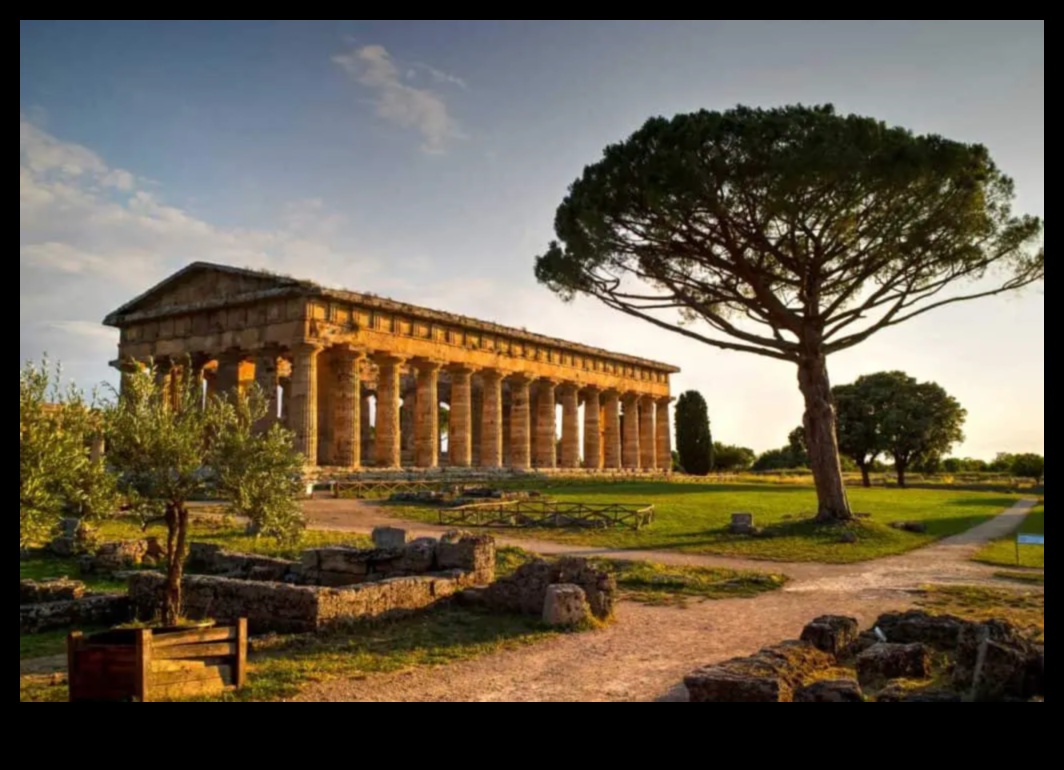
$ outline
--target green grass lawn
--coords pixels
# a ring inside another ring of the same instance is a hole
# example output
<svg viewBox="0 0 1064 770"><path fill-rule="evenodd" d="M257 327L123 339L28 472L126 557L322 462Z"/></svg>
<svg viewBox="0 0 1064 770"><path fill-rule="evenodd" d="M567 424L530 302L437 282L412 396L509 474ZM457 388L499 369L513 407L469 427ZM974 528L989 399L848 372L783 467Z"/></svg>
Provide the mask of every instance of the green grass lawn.
<svg viewBox="0 0 1064 770"><path fill-rule="evenodd" d="M1044 535L1044 504L1038 504L1024 522L1018 532L989 544L979 552L975 558L976 561L996 566L1044 569L1044 546L1020 546L1020 562L1017 563L1016 537L1018 533Z"/></svg>
<svg viewBox="0 0 1064 770"><path fill-rule="evenodd" d="M752 597L782 588L787 582L785 575L712 568L675 566L641 562L631 562L616 560L593 559L594 564L615 574L622 597L629 600L658 606L684 606L691 600L703 601ZM538 557L519 548L504 547L497 550L497 577L502 578L510 575L520 567Z"/></svg>
<svg viewBox="0 0 1064 770"><path fill-rule="evenodd" d="M846 529L856 535L857 543L844 543L842 528L817 525L810 520L815 510L815 493L811 487L795 485L757 485L639 482L620 484L600 482L559 486L540 485L541 492L562 502L655 504L656 521L643 531L617 530L500 530L511 535L581 545L619 549L673 550L687 553L714 554L765 560L851 563L909 551L979 525L1011 506L1019 497L1013 495L943 490L850 489L853 510L871 515ZM765 530L765 538L732 537L726 530L733 512L753 512L756 524ZM438 510L404 505L391 506L396 516L428 522L438 521ZM899 521L917 521L927 524L927 534L914 534L891 529L888 524Z"/></svg>
<svg viewBox="0 0 1064 770"><path fill-rule="evenodd" d="M462 608L448 607L399 620L364 626L349 632L317 635L272 637L256 640L250 660L248 687L236 695L226 696L227 701L274 701L292 697L310 683L404 671L418 667L446 665L542 641L560 633L543 626L538 618L486 614ZM67 686L63 676L20 677L20 702L61 702L67 699Z"/></svg>
<svg viewBox="0 0 1064 770"><path fill-rule="evenodd" d="M947 614L978 622L1002 618L1019 628L1028 630L1033 638L1044 644L1044 592L1037 591L958 586L941 586L926 589L916 603L935 614Z"/></svg>

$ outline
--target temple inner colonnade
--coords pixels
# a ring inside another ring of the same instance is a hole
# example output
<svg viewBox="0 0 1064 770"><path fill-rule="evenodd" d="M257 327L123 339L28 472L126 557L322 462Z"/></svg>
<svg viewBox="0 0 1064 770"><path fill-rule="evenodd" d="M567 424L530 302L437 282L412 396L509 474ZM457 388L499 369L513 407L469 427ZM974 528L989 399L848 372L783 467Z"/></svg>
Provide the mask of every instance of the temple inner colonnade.
<svg viewBox="0 0 1064 770"><path fill-rule="evenodd" d="M198 377L209 395L258 385L271 401L262 429L279 420L295 433L297 446L311 466L353 472L362 469L433 468L640 470L671 470L670 378L677 368L457 316L263 273L195 263L108 316L105 322L121 330L117 367L153 360L162 379Z"/></svg>

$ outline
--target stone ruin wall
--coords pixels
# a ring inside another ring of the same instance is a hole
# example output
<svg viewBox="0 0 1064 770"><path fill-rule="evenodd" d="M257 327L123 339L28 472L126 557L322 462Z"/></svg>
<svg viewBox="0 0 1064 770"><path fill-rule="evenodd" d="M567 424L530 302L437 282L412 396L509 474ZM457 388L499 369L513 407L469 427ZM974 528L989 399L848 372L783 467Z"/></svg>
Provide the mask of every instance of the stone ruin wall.
<svg viewBox="0 0 1064 770"><path fill-rule="evenodd" d="M186 615L192 619L210 618L223 621L246 617L251 633L311 633L354 622L386 618L431 607L465 589L495 581L495 544L492 538L467 536L445 537L441 540L424 539L400 546L393 541L375 549L326 548L307 551L299 562L229 553L215 547L196 544L188 569L212 574L187 574L183 584ZM164 576L148 571L130 576L130 599L140 618L151 619L157 611L164 586Z"/></svg>

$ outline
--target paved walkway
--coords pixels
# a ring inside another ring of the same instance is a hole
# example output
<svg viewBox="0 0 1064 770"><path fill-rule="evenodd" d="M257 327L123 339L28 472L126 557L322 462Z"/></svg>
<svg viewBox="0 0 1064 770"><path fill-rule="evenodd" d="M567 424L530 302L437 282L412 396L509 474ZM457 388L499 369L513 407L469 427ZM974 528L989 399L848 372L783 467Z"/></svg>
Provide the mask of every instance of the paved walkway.
<svg viewBox="0 0 1064 770"><path fill-rule="evenodd" d="M912 607L913 592L929 584L982 584L994 582L995 569L969 562L979 546L1016 529L1034 503L1022 501L1005 513L975 529L916 552L867 563L848 565L784 564L670 553L592 550L504 537L500 541L543 554L581 554L677 564L768 570L786 573L792 580L785 590L752 598L691 604L687 609L621 603L617 622L602 632L565 636L536 645L438 669L417 669L404 673L311 685L298 700L313 701L453 701L457 702L564 701L684 701L683 676L698 667L746 654L788 638L796 638L807 621L821 614L848 614L869 625L880 613ZM398 523L370 505L354 505L349 501L315 501L306 507L314 528L368 533L377 525ZM410 528L418 533L437 534L442 528L411 523Z"/></svg>

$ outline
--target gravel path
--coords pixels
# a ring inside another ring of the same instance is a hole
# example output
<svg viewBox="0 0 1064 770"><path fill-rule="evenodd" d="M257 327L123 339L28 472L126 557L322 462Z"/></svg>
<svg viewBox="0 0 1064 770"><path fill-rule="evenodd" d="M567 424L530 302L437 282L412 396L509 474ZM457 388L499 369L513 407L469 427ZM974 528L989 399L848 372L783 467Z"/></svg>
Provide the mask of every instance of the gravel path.
<svg viewBox="0 0 1064 770"><path fill-rule="evenodd" d="M916 552L855 565L787 564L670 553L598 550L501 537L499 541L545 555L576 554L689 565L782 572L793 580L784 590L754 598L690 604L687 609L648 606L627 602L619 607L617 622L604 631L560 637L548 642L446 667L310 685L297 700L337 702L378 701L520 702L685 701L682 677L697 667L749 653L787 638L796 638L809 620L821 614L845 614L868 624L883 612L910 608L913 591L930 584L993 584L997 570L968 561L982 544L1016 530L1034 503L1026 500L992 520L968 532ZM321 500L308 503L306 509L313 528L367 533L379 525L404 526L375 506L358 502ZM407 522L411 531L438 536L442 528Z"/></svg>

